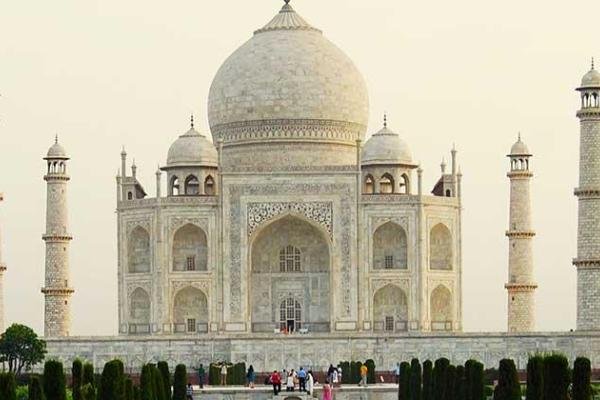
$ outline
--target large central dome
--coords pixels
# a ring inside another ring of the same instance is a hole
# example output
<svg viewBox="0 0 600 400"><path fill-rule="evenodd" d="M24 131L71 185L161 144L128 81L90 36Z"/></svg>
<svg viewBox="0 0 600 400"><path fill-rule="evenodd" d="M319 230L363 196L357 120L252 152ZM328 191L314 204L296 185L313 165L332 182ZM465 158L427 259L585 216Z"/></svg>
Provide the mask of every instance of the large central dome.
<svg viewBox="0 0 600 400"><path fill-rule="evenodd" d="M264 27L256 31L253 37L233 53L220 68L211 86L208 104L209 123L214 140L223 139L224 149L231 146L278 142L300 142L298 150L310 143L314 144L326 142L356 146L356 140L364 137L368 120L368 95L364 79L350 59L337 47L323 36L321 31L311 26L290 7L287 3L276 16Z"/></svg>

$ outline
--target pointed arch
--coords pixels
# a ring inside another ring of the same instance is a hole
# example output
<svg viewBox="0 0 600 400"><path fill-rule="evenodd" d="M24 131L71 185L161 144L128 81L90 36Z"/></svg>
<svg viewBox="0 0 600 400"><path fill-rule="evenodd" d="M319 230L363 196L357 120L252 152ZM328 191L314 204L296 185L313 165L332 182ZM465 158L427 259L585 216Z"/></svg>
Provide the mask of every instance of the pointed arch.
<svg viewBox="0 0 600 400"><path fill-rule="evenodd" d="M451 291L444 285L440 284L431 292L430 301L430 313L432 326L432 330L452 330L453 314L453 297Z"/></svg>
<svg viewBox="0 0 600 400"><path fill-rule="evenodd" d="M391 221L389 221L378 227L375 231L373 237L373 269L407 269L407 236L405 230L399 225Z"/></svg>
<svg viewBox="0 0 600 400"><path fill-rule="evenodd" d="M187 177L184 184L185 190L184 188L185 195L199 195L200 193L200 186L198 178L194 175L193 174L188 176Z"/></svg>
<svg viewBox="0 0 600 400"><path fill-rule="evenodd" d="M178 333L194 333L199 331L199 325L204 325L209 321L208 314L208 300L206 294L201 290L191 286L187 286L176 293L173 302L173 317L174 331Z"/></svg>
<svg viewBox="0 0 600 400"><path fill-rule="evenodd" d="M142 288L138 287L132 292L130 300L129 313L129 322L133 324L150 324L150 318L151 302L149 294Z"/></svg>
<svg viewBox="0 0 600 400"><path fill-rule="evenodd" d="M395 181L393 177L390 173L387 173L383 174L379 181L380 193L387 194L391 193L395 193Z"/></svg>
<svg viewBox="0 0 600 400"><path fill-rule="evenodd" d="M375 180L371 174L367 174L364 179L364 193L369 194L374 194L375 192Z"/></svg>
<svg viewBox="0 0 600 400"><path fill-rule="evenodd" d="M377 331L394 331L407 329L408 313L408 303L406 293L398 286L392 284L388 284L376 291L373 297L373 329Z"/></svg>
<svg viewBox="0 0 600 400"><path fill-rule="evenodd" d="M207 260L208 256L207 237L205 232L199 227L193 224L186 224L178 229L173 236L172 251L172 267L173 271L207 271Z"/></svg>
<svg viewBox="0 0 600 400"><path fill-rule="evenodd" d="M207 195L212 196L216 194L214 178L210 175L208 175L204 181L204 193Z"/></svg>
<svg viewBox="0 0 600 400"><path fill-rule="evenodd" d="M405 194L411 194L410 179L408 175L409 174L404 173L401 177L400 189L400 193Z"/></svg>
<svg viewBox="0 0 600 400"><path fill-rule="evenodd" d="M443 223L439 223L431 229L430 236L430 249L429 253L430 269L435 270L453 270L453 241L451 232Z"/></svg>
<svg viewBox="0 0 600 400"><path fill-rule="evenodd" d="M147 230L140 226L136 226L131 232L128 239L128 271L131 273L142 273L150 271L151 254L150 247L150 236Z"/></svg>
<svg viewBox="0 0 600 400"><path fill-rule="evenodd" d="M180 187L179 178L175 175L170 178L169 188L169 192L171 196L176 196L180 195Z"/></svg>

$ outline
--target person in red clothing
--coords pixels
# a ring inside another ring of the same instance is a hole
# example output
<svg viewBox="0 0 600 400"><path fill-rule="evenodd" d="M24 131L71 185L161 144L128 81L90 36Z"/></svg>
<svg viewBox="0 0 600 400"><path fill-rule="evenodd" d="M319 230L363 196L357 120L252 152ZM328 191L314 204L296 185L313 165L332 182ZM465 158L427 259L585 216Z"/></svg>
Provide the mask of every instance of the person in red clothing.
<svg viewBox="0 0 600 400"><path fill-rule="evenodd" d="M273 390L275 397L281 390L281 378L278 372L274 371L271 375L270 377L270 381L273 386Z"/></svg>

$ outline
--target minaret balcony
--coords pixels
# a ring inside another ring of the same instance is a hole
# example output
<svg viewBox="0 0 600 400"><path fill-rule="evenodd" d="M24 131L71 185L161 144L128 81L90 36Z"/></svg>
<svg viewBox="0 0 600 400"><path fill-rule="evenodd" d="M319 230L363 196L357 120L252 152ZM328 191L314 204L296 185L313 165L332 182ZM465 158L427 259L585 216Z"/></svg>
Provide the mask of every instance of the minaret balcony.
<svg viewBox="0 0 600 400"><path fill-rule="evenodd" d="M588 258L574 258L572 262L573 262L574 267L575 266L579 269L600 269L600 259Z"/></svg>
<svg viewBox="0 0 600 400"><path fill-rule="evenodd" d="M536 234L534 231L530 230L518 231L520 230L508 230L510 231L506 231L505 235L510 238L523 238L523 239L527 238L531 238L535 236Z"/></svg>
<svg viewBox="0 0 600 400"><path fill-rule="evenodd" d="M588 108L583 108L577 111L577 112L576 116L581 119L588 118L596 119L600 119L600 107L586 107Z"/></svg>
<svg viewBox="0 0 600 400"><path fill-rule="evenodd" d="M46 242L63 242L70 241L74 238L72 236L66 233L62 234L45 234L42 236L42 240Z"/></svg>
<svg viewBox="0 0 600 400"><path fill-rule="evenodd" d="M508 283L504 285L506 289L510 292L528 292L533 291L537 289L538 285L534 283Z"/></svg>
<svg viewBox="0 0 600 400"><path fill-rule="evenodd" d="M580 187L575 189L574 191L574 195L578 197L589 198L600 198L600 187L591 187L587 186L589 187Z"/></svg>
<svg viewBox="0 0 600 400"><path fill-rule="evenodd" d="M48 295L70 295L74 293L74 289L66 287L43 287L41 290L42 293Z"/></svg>

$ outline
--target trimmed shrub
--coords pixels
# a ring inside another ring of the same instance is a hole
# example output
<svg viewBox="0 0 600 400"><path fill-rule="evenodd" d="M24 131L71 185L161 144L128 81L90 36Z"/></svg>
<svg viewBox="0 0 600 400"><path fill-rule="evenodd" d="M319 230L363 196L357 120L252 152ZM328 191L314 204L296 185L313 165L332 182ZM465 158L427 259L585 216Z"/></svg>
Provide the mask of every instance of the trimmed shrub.
<svg viewBox="0 0 600 400"><path fill-rule="evenodd" d="M526 396L526 400L543 400L543 388L544 366L544 359L541 355L537 355L529 358L527 366L527 377Z"/></svg>
<svg viewBox="0 0 600 400"><path fill-rule="evenodd" d="M449 365L447 369L446 380L446 387L445 391L447 400L453 400L453 398L455 394L456 366L452 365Z"/></svg>
<svg viewBox="0 0 600 400"><path fill-rule="evenodd" d="M466 384L465 371L465 367L461 365L456 366L455 374L454 393L452 397L451 396L452 400L464 400L466 397Z"/></svg>
<svg viewBox="0 0 600 400"><path fill-rule="evenodd" d="M140 387L138 386L134 386L133 390L134 396L134 400L142 400Z"/></svg>
<svg viewBox="0 0 600 400"><path fill-rule="evenodd" d="M10 400L17 400L16 393L16 382L14 374L10 372L5 373L0 373L0 399L5 400L3 399Z"/></svg>
<svg viewBox="0 0 600 400"><path fill-rule="evenodd" d="M168 363L164 361L162 361L157 364L157 367L161 375L163 381L163 385L165 393L165 398L168 400L172 399L171 398L171 378Z"/></svg>
<svg viewBox="0 0 600 400"><path fill-rule="evenodd" d="M90 383L86 383L86 384L82 386L81 391L83 400L96 400L96 390L94 386Z"/></svg>
<svg viewBox="0 0 600 400"><path fill-rule="evenodd" d="M209 366L209 370L208 383L209 385L214 386L220 385L220 368L218 365L211 363Z"/></svg>
<svg viewBox="0 0 600 400"><path fill-rule="evenodd" d="M28 388L28 400L43 400L45 399L40 378L39 376L31 376L29 381Z"/></svg>
<svg viewBox="0 0 600 400"><path fill-rule="evenodd" d="M466 391L466 400L484 400L484 368L482 364L474 360L468 360L465 365Z"/></svg>
<svg viewBox="0 0 600 400"><path fill-rule="evenodd" d="M342 372L342 384L347 384L351 383L351 379L350 364L348 361L344 361L339 363L338 368L340 368Z"/></svg>
<svg viewBox="0 0 600 400"><path fill-rule="evenodd" d="M374 361L375 360L369 359L365 361L365 365L366 365L368 369L367 378L367 383L370 384L375 384L376 382L376 365Z"/></svg>
<svg viewBox="0 0 600 400"><path fill-rule="evenodd" d="M422 370L420 362L417 358L412 358L410 366L410 373L409 392L410 400L422 400L422 391L421 387L422 383Z"/></svg>
<svg viewBox="0 0 600 400"><path fill-rule="evenodd" d="M502 359L499 364L499 374L498 383L494 390L493 400L521 400L521 389L515 364L512 359Z"/></svg>
<svg viewBox="0 0 600 400"><path fill-rule="evenodd" d="M83 365L80 359L75 359L72 364L72 368L71 372L72 372L71 378L72 400L82 400L82 395L81 390L83 378Z"/></svg>
<svg viewBox="0 0 600 400"><path fill-rule="evenodd" d="M409 400L409 395L410 375L411 371L410 368L410 364L407 362L402 362L400 365L399 388L398 391L398 400Z"/></svg>
<svg viewBox="0 0 600 400"><path fill-rule="evenodd" d="M448 372L449 360L445 358L441 358L435 361L433 373L433 386L434 398L437 400L448 400L447 393Z"/></svg>
<svg viewBox="0 0 600 400"><path fill-rule="evenodd" d="M544 358L544 400L562 400L567 399L569 382L569 366L567 358L565 356L558 354L553 354Z"/></svg>
<svg viewBox="0 0 600 400"><path fill-rule="evenodd" d="M154 387L152 369L150 364L145 364L142 368L140 380L140 384L141 400L156 400L154 391Z"/></svg>
<svg viewBox="0 0 600 400"><path fill-rule="evenodd" d="M124 381L124 389L125 397L124 395L125 400L134 400L133 386L133 382L131 378L127 377Z"/></svg>
<svg viewBox="0 0 600 400"><path fill-rule="evenodd" d="M102 373L100 386L98 396L99 400L124 400L124 366L120 360L113 360L106 363Z"/></svg>
<svg viewBox="0 0 600 400"><path fill-rule="evenodd" d="M158 400L168 400L166 397L164 385L162 377L160 372L156 366L157 365L151 365L153 379L154 381L154 387L155 399Z"/></svg>
<svg viewBox="0 0 600 400"><path fill-rule="evenodd" d="M180 364L176 366L174 375L173 396L173 400L185 400L186 392L187 376L186 365Z"/></svg>
<svg viewBox="0 0 600 400"><path fill-rule="evenodd" d="M61 362L54 360L49 360L44 363L43 384L44 394L47 400L66 400L66 380L63 368L63 364Z"/></svg>
<svg viewBox="0 0 600 400"><path fill-rule="evenodd" d="M589 359L582 357L577 357L574 363L572 382L572 400L590 400L592 395L591 390L591 364Z"/></svg>
<svg viewBox="0 0 600 400"><path fill-rule="evenodd" d="M95 379L94 367L93 364L89 363L85 363L83 367L83 374L82 385L90 384L91 385L95 387L96 384Z"/></svg>
<svg viewBox="0 0 600 400"><path fill-rule="evenodd" d="M423 364L422 395L422 400L434 400L433 383L433 364L430 360L426 360Z"/></svg>

